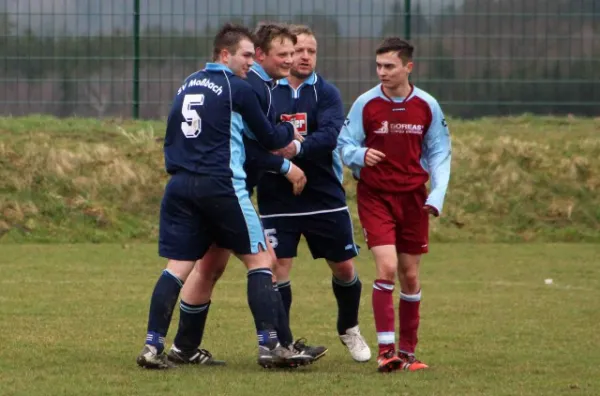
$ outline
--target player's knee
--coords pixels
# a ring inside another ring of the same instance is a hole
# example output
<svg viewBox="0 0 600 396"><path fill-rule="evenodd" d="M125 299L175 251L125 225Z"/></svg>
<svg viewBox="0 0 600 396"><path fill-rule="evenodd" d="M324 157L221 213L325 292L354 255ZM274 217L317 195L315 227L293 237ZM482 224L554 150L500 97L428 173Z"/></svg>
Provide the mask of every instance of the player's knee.
<svg viewBox="0 0 600 396"><path fill-rule="evenodd" d="M175 276L183 282L187 279L194 267L194 261L188 261L172 260L168 260L166 269L174 276Z"/></svg>
<svg viewBox="0 0 600 396"><path fill-rule="evenodd" d="M288 275L291 271L293 263L293 259L289 258L286 258L282 259L275 259L275 264L274 268L275 268L277 273L283 275Z"/></svg>
<svg viewBox="0 0 600 396"><path fill-rule="evenodd" d="M377 277L379 279L390 281L395 281L396 274L397 268L396 264L391 260L381 260L376 263L376 267Z"/></svg>
<svg viewBox="0 0 600 396"><path fill-rule="evenodd" d="M392 269L386 268L378 268L376 272L377 274L377 279L385 280L387 281L394 282L396 277L396 271Z"/></svg>
<svg viewBox="0 0 600 396"><path fill-rule="evenodd" d="M219 278L224 271L226 267L231 254L229 250L221 248L215 246L211 246L211 247L201 260L197 264L196 268L210 274L218 274Z"/></svg>
<svg viewBox="0 0 600 396"><path fill-rule="evenodd" d="M344 282L350 282L354 279L355 275L355 271L354 266L352 260L348 260L343 262L339 263L330 264L332 271L333 276L338 279Z"/></svg>
<svg viewBox="0 0 600 396"><path fill-rule="evenodd" d="M396 276L397 270L397 263L394 257L389 258L381 257L376 260L376 266L377 278L383 280L394 281Z"/></svg>
<svg viewBox="0 0 600 396"><path fill-rule="evenodd" d="M225 267L218 267L214 268L207 268L199 270L204 278L208 280L213 284L215 284L220 278L224 272Z"/></svg>
<svg viewBox="0 0 600 396"><path fill-rule="evenodd" d="M275 268L274 272L273 270L274 277L277 282L285 282L290 280L290 272L288 271L282 271L278 268Z"/></svg>
<svg viewBox="0 0 600 396"><path fill-rule="evenodd" d="M265 251L260 251L254 254L250 254L236 255L244 264L248 270L259 269L265 269L272 270L273 266L272 261L273 261L269 253Z"/></svg>
<svg viewBox="0 0 600 396"><path fill-rule="evenodd" d="M417 268L406 269L402 270L402 274L401 278L403 285L403 290L410 293L416 292L420 289L419 282L419 276Z"/></svg>
<svg viewBox="0 0 600 396"><path fill-rule="evenodd" d="M214 283L216 283L220 278L223 275L225 268L224 266L213 273L213 278L212 278Z"/></svg>
<svg viewBox="0 0 600 396"><path fill-rule="evenodd" d="M201 279L205 282L210 283L214 285L222 275L225 269L225 265L219 265L222 263L214 263L199 261L193 269L199 274Z"/></svg>

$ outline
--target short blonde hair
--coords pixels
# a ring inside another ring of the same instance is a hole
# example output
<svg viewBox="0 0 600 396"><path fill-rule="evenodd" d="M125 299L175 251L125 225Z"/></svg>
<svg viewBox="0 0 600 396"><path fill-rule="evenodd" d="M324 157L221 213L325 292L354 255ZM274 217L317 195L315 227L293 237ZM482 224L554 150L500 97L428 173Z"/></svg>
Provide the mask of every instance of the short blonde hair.
<svg viewBox="0 0 600 396"><path fill-rule="evenodd" d="M309 26L305 25L298 24L296 25L291 25L289 29L292 33L296 36L303 34L314 36L315 36L314 32L312 30Z"/></svg>

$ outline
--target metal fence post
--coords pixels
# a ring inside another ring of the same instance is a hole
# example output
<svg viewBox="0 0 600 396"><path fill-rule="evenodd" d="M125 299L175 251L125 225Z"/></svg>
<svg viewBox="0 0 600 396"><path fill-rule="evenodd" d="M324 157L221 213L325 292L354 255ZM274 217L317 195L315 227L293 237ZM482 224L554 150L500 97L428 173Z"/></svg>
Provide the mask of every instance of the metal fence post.
<svg viewBox="0 0 600 396"><path fill-rule="evenodd" d="M404 34L406 40L410 40L411 32L411 0L405 0L405 8L404 12L405 18L405 24L404 22L405 30Z"/></svg>
<svg viewBox="0 0 600 396"><path fill-rule="evenodd" d="M140 58L140 0L134 0L134 7L133 44L134 55L133 64L133 104L132 113L134 119L139 119L139 80Z"/></svg>

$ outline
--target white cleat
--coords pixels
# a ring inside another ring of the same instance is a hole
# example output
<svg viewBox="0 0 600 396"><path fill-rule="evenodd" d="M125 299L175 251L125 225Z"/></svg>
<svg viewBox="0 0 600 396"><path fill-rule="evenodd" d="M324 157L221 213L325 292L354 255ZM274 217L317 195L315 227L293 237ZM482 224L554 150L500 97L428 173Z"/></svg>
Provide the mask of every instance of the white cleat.
<svg viewBox="0 0 600 396"><path fill-rule="evenodd" d="M167 356L164 352L162 353L158 353L157 348L151 345L145 345L142 351L136 360L137 364L141 367L152 369L168 369L176 367L175 365L168 361Z"/></svg>
<svg viewBox="0 0 600 396"><path fill-rule="evenodd" d="M339 336L341 341L348 349L353 359L358 362L368 362L371 358L371 351L364 338L361 334L358 325L357 326L347 329L345 334Z"/></svg>

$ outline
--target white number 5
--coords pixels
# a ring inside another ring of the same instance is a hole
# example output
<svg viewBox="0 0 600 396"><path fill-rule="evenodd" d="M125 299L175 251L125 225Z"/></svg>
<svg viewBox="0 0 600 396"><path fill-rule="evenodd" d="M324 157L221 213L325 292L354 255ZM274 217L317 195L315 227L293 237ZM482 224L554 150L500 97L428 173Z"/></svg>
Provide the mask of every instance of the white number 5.
<svg viewBox="0 0 600 396"><path fill-rule="evenodd" d="M264 230L266 239L268 239L274 249L275 248L278 246L278 240L276 234L277 232L275 228L270 228L272 229L266 229Z"/></svg>
<svg viewBox="0 0 600 396"><path fill-rule="evenodd" d="M201 132L201 119L195 108L196 106L200 106L204 104L204 94L189 94L184 97L182 108L182 114L186 121L181 123L181 129L186 138L196 138Z"/></svg>

